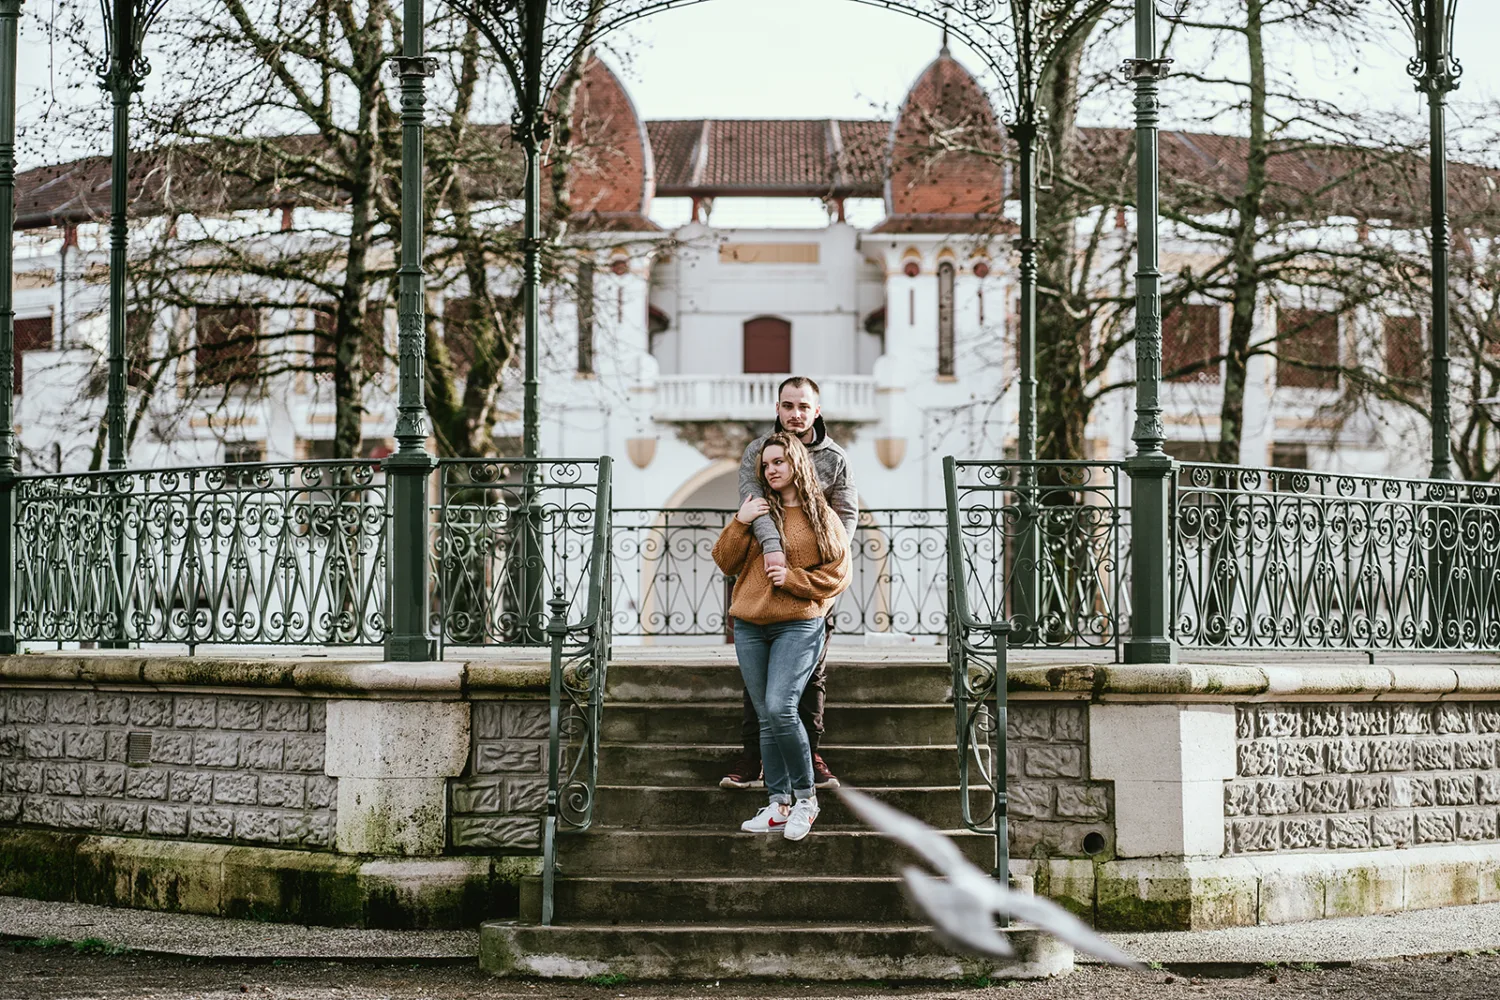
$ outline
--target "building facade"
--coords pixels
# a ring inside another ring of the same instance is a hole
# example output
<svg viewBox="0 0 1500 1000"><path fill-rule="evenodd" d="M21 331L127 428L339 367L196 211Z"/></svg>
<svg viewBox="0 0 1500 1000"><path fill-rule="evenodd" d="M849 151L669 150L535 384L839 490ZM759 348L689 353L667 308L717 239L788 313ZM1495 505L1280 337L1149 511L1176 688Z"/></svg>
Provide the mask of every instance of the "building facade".
<svg viewBox="0 0 1500 1000"><path fill-rule="evenodd" d="M895 121L783 120L641 121L619 79L597 59L588 67L574 126L599 152L576 167L568 243L578 265L543 291L542 451L553 456L617 456L616 504L643 508L735 506L734 467L744 446L773 416L776 386L789 372L815 377L832 433L847 448L864 504L871 507L940 507L942 456L1012 456L1017 436L1016 283L1011 172L993 111L975 79L944 50L915 82ZM79 471L102 446L102 359L107 341L107 225L86 219L95 160L29 172L19 178L16 357L17 416L26 472ZM244 357L229 345L248 328L263 337L287 330L292 352L317 353L321 323L313 307L258 309L243 305L155 309L152 323L130 326L131 353L177 355L138 421L130 462L153 466L329 457L334 423L333 389L323 374L265 363L252 388L214 389ZM1240 462L1390 474L1421 473L1421 428L1337 412L1338 379L1252 357ZM1217 439L1222 366L1216 361L1165 385L1169 450L1184 458L1208 458ZM241 242L275 241L321 212L336 231L337 212L292 205L203 217L146 218L133 223L135 241L187 240L189 227L236 227ZM378 350L369 352L363 452L378 457L394 447L394 302L371 309ZM1128 350L1113 358L1098 382L1125 386L1098 399L1089 418L1086 459L1124 458L1130 451L1132 357ZM1223 351L1229 307L1192 300L1168 317L1167 367ZM1295 320L1304 353L1356 351L1350 315L1266 303L1257 320L1267 329ZM442 282L427 305L453 352L470 293L460 279ZM520 438L518 368L506 374L498 450ZM943 122L962 122L989 154L937 150ZM1131 256L1130 216L1122 211L1101 244L1122 261ZM1201 248L1168 233L1167 268L1190 266ZM1420 341L1420 320L1387 334ZM495 289L514 287L515 275L495 272ZM242 279L245 303L256 299L254 280ZM149 376L131 366L132 393Z"/></svg>

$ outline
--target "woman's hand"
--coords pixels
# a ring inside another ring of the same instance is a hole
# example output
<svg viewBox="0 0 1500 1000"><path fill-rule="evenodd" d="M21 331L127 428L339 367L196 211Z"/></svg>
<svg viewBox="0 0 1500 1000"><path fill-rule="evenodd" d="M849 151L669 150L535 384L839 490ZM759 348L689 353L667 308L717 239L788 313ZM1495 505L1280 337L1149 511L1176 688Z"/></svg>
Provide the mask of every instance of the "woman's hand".
<svg viewBox="0 0 1500 1000"><path fill-rule="evenodd" d="M776 587L780 587L784 585L788 575L788 568L784 562L779 565L766 565L765 570L767 576L771 583Z"/></svg>
<svg viewBox="0 0 1500 1000"><path fill-rule="evenodd" d="M761 516L768 514L769 510L769 503L763 498L751 497L746 499L735 515L736 519L747 525L752 523Z"/></svg>

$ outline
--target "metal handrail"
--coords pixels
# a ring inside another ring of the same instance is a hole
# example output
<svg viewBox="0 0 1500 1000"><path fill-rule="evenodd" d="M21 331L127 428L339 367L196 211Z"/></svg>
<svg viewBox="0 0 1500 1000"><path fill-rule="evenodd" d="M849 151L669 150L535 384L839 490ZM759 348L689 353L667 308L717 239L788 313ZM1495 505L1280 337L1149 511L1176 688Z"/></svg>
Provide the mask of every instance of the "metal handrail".
<svg viewBox="0 0 1500 1000"><path fill-rule="evenodd" d="M550 617L547 626L550 649L548 779L546 814L544 819L541 923L549 926L554 919L557 836L564 824L579 833L591 827L598 780L599 738L611 642L610 583L611 458L603 456L599 458L587 607L580 621L568 623L569 603L559 585L549 602ZM565 780L563 774L562 743L565 738L579 741ZM583 641L573 647L568 641L572 635L583 635ZM569 698L565 715L563 697Z"/></svg>
<svg viewBox="0 0 1500 1000"><path fill-rule="evenodd" d="M967 829L994 836L993 877L1003 885L1009 885L1006 730L1008 704L1007 653L1010 623L1003 620L982 621L970 612L959 516L955 458L948 456L942 461L947 512L949 621L948 654L952 674L962 821ZM975 817L971 802L969 760L971 747L975 748L975 761L991 791L992 803L989 814ZM987 775L976 748L987 729L991 764ZM971 632L984 632L989 638L989 648L970 639ZM987 713L987 701L994 707Z"/></svg>

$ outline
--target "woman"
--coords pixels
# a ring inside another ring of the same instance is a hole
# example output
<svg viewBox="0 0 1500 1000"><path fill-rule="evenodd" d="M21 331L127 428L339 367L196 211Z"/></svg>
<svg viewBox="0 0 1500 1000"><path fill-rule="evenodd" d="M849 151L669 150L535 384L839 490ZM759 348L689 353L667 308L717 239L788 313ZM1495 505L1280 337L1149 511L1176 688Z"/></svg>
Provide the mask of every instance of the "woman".
<svg viewBox="0 0 1500 1000"><path fill-rule="evenodd" d="M819 812L809 743L796 708L817 662L824 638L824 622L836 597L848 586L851 573L849 548L842 524L823 496L809 452L797 436L776 432L765 439L760 452L758 473L766 499L748 498L714 545L714 560L725 574L737 576L729 608L740 669L759 719L763 766L771 803L740 827L747 832L782 832L785 838L796 842L806 837ZM769 513L782 539L787 565L768 569L750 524Z"/></svg>

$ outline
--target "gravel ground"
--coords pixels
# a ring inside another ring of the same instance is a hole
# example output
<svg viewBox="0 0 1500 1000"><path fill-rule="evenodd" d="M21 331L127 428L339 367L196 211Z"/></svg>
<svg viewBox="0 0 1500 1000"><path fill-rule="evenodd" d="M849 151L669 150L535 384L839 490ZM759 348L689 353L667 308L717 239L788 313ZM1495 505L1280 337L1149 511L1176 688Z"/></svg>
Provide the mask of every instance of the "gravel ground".
<svg viewBox="0 0 1500 1000"><path fill-rule="evenodd" d="M1291 1000L1332 998L1410 1000L1494 1000L1500 990L1500 956L1462 955L1326 968L1227 968L1212 976L1199 969L1162 969L1140 974L1086 966L1067 978L1041 983L886 986L880 983L822 984L727 982L716 984L581 984L488 978L472 964L382 965L314 961L250 963L101 954L65 946L43 947L0 942L0 1000L115 1000L119 998L166 1000L411 1000L440 997L444 1000L510 1000L516 998L559 1000L664 1000L668 998L768 1000L898 997L934 1000L1070 1000L1083 997L1113 1000L1172 1000L1192 998Z"/></svg>

